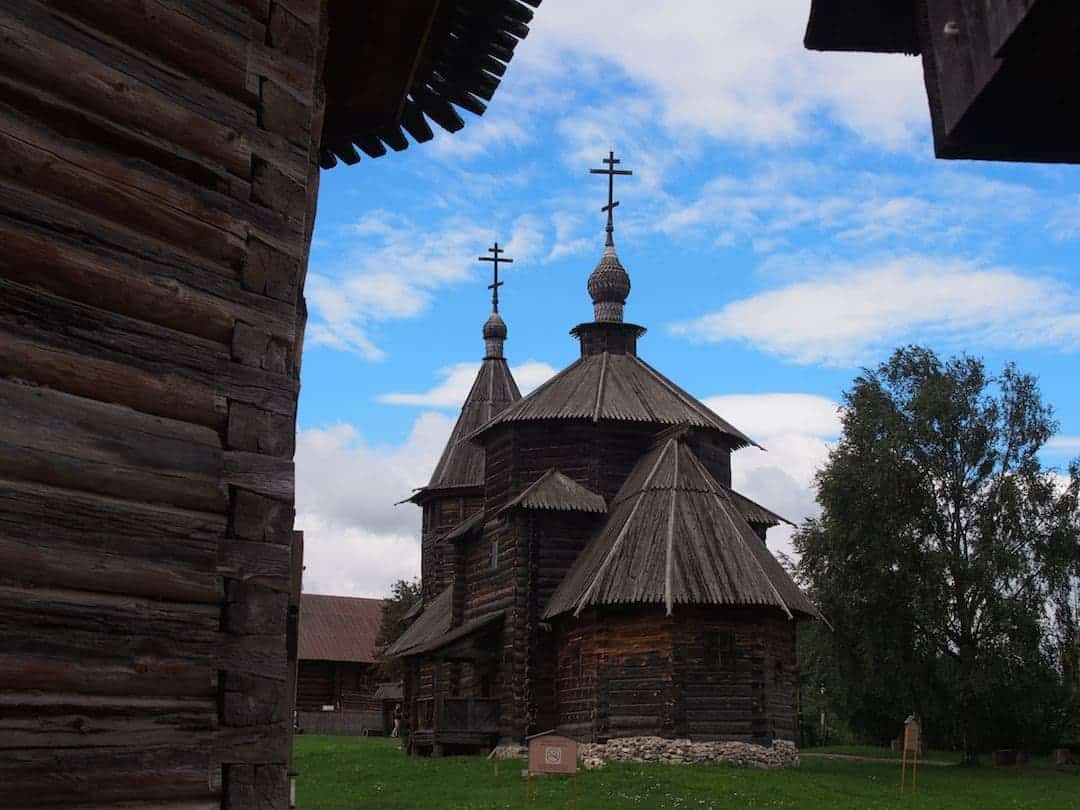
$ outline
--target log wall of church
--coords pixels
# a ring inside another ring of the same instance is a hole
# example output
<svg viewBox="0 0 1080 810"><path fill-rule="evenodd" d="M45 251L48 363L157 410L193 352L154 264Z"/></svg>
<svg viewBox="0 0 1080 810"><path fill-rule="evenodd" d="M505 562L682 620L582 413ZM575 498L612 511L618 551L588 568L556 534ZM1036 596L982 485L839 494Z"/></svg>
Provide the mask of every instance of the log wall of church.
<svg viewBox="0 0 1080 810"><path fill-rule="evenodd" d="M201 0L197 3L10 0L0 10L0 515L0 681L5 707L0 725L0 806L23 807L70 804L285 808L287 802L295 620L290 601L300 563L300 539L293 534L293 443L305 309L301 293L319 182L311 136L322 128L318 77L325 29L322 0Z"/></svg>
<svg viewBox="0 0 1080 810"><path fill-rule="evenodd" d="M581 741L600 741L615 737L652 735L700 740L735 740L768 745L774 739L796 740L797 725L797 667L794 622L781 615L755 609L678 607L671 618L660 607L635 611L609 609L585 611L580 618L562 617L556 623L557 653L556 685L557 729Z"/></svg>

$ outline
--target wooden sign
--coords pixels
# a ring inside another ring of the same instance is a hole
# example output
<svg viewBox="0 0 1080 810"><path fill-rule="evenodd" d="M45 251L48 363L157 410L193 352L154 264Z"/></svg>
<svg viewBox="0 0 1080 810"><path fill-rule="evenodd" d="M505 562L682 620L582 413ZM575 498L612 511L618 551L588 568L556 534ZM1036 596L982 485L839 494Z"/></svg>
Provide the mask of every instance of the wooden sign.
<svg viewBox="0 0 1080 810"><path fill-rule="evenodd" d="M912 718L905 721L904 732L904 748L910 751L917 751L920 747L921 727L919 721Z"/></svg>
<svg viewBox="0 0 1080 810"><path fill-rule="evenodd" d="M530 775L535 774L573 774L577 772L578 748L576 741L557 735L550 734L532 738L529 742L528 769Z"/></svg>
<svg viewBox="0 0 1080 810"><path fill-rule="evenodd" d="M918 759L920 746L921 726L913 714L905 722L904 727L900 792L902 797L904 792L909 753L912 757L912 772L911 787L914 792L916 786Z"/></svg>

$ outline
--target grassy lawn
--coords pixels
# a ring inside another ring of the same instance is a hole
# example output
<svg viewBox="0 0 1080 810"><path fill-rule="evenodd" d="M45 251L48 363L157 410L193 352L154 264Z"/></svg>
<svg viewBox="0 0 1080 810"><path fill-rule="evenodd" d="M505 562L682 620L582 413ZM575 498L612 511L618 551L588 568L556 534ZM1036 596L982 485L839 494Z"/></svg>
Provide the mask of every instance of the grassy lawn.
<svg viewBox="0 0 1080 810"><path fill-rule="evenodd" d="M896 764L807 758L799 770L769 772L722 766L678 766L614 763L579 775L579 810L620 810L624 808L691 808L695 810L771 808L860 808L941 808L971 810L1080 808L1080 777L1040 769L1006 770L941 767L920 769L918 793L899 799L899 769ZM515 810L524 806L525 789L519 762L504 761L496 765L479 757L451 757L440 759L408 759L397 748L394 739L321 737L304 735L295 738L298 810L428 810ZM550 778L535 780L534 810L571 807L571 780Z"/></svg>

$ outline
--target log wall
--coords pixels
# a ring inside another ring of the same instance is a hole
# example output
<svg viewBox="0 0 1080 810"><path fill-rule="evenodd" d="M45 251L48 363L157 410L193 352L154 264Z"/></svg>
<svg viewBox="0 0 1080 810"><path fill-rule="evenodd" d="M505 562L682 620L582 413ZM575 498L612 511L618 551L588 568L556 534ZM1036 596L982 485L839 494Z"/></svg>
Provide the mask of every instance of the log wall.
<svg viewBox="0 0 1080 810"><path fill-rule="evenodd" d="M311 135L321 130L322 103L316 81L324 48L324 0L114 0L8 0L0 15L0 413L0 807L109 806L284 808L288 799L295 607L301 545L292 531L294 430L305 310L301 293L319 183Z"/></svg>
<svg viewBox="0 0 1080 810"><path fill-rule="evenodd" d="M555 686L558 730L581 741L601 741L615 737L651 735L698 740L734 740L769 745L774 739L795 740L797 731L797 667L794 622L773 612L734 608L678 607L670 618L659 607L652 610L590 610L577 619L565 617L558 621Z"/></svg>

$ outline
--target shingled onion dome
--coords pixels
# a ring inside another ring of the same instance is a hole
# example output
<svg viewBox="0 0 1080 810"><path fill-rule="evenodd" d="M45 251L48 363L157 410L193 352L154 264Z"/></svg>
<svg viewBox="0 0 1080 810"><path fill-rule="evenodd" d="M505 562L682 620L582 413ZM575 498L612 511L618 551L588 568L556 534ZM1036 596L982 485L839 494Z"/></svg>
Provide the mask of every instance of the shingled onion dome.
<svg viewBox="0 0 1080 810"><path fill-rule="evenodd" d="M612 236L609 231L604 252L599 263L588 279L588 290L594 306L594 321L599 322L622 322L624 305L631 290L631 284L629 276L621 264L615 249Z"/></svg>
<svg viewBox="0 0 1080 810"><path fill-rule="evenodd" d="M486 321L483 327L483 336L485 344L485 358L503 358L504 344L508 334L508 328L496 309Z"/></svg>

